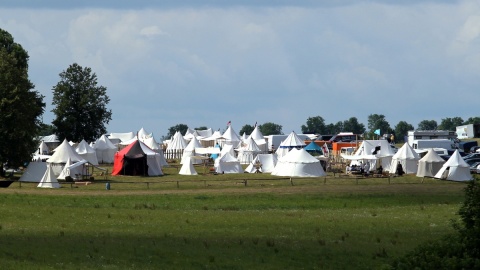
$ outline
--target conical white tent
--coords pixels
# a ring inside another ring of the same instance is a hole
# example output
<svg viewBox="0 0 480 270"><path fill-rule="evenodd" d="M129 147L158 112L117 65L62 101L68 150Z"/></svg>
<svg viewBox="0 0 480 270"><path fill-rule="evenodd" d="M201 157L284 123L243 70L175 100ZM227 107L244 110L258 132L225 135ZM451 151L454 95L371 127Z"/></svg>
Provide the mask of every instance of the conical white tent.
<svg viewBox="0 0 480 270"><path fill-rule="evenodd" d="M259 169L260 172L265 173L271 173L275 167L277 163L277 158L276 154L258 154L245 170L245 172L251 173L255 173L256 171L255 165L258 161L261 166Z"/></svg>
<svg viewBox="0 0 480 270"><path fill-rule="evenodd" d="M196 175L198 174L195 169L192 163L192 158L188 156L183 159L182 158L183 163L181 168L179 172L180 175Z"/></svg>
<svg viewBox="0 0 480 270"><path fill-rule="evenodd" d="M128 141L134 138L135 136L136 135L132 132L127 132L125 133L110 133L109 137L108 137L111 142L115 145L119 144L121 142Z"/></svg>
<svg viewBox="0 0 480 270"><path fill-rule="evenodd" d="M48 146L47 145L44 141L41 141L39 145L38 150L35 152L36 154L45 155L49 154L50 151Z"/></svg>
<svg viewBox="0 0 480 270"><path fill-rule="evenodd" d="M186 141L183 137L181 133L177 131L174 135L172 139L168 144L166 149L167 155L168 153L171 157L169 158L181 158L183 151L187 145Z"/></svg>
<svg viewBox="0 0 480 270"><path fill-rule="evenodd" d="M68 142L66 139L56 148L55 147L54 154L46 161L49 163L53 163L55 164L60 163L65 164L69 158L70 158L73 163L83 160L83 159L74 149Z"/></svg>
<svg viewBox="0 0 480 270"><path fill-rule="evenodd" d="M399 163L402 164L402 167L405 173L408 174L417 173L418 167L418 161L420 160L420 156L413 149L408 143L405 143L392 158L392 160L389 171L391 173L395 173L398 165Z"/></svg>
<svg viewBox="0 0 480 270"><path fill-rule="evenodd" d="M245 141L245 145L244 145L238 149L239 153L237 158L240 162L242 164L249 164L255 158L258 153L262 152L252 137L250 137Z"/></svg>
<svg viewBox="0 0 480 270"><path fill-rule="evenodd" d="M153 135L149 133L142 127L137 133L137 136L139 140L143 141L145 139L152 137Z"/></svg>
<svg viewBox="0 0 480 270"><path fill-rule="evenodd" d="M98 160L97 158L95 149L94 149L84 140L82 140L77 146L75 150L81 157L89 162L94 165L99 165Z"/></svg>
<svg viewBox="0 0 480 270"><path fill-rule="evenodd" d="M312 156L305 150L303 148L299 149L294 148L284 156L279 159L275 167L272 172L272 175L280 176L299 177L318 177L326 175L326 174L321 165L320 161Z"/></svg>
<svg viewBox="0 0 480 270"><path fill-rule="evenodd" d="M96 153L97 159L100 163L104 163L109 164L113 163L115 154L118 149L108 138L107 136L103 135L94 143L93 148L94 148Z"/></svg>
<svg viewBox="0 0 480 270"><path fill-rule="evenodd" d="M283 140L279 147L282 148L292 148L297 147L295 148L307 146L306 145L305 142L301 139L298 136L293 130L287 137L285 140Z"/></svg>
<svg viewBox="0 0 480 270"><path fill-rule="evenodd" d="M185 160L187 157L191 157L195 155L196 154L195 149L198 148L202 148L202 146L196 137L192 137L192 138L186 147L183 152L181 163L182 164L187 161ZM188 160L189 163L190 162L194 164L201 164L202 162L202 160L198 159L194 159L192 160Z"/></svg>
<svg viewBox="0 0 480 270"><path fill-rule="evenodd" d="M162 167L168 166L168 164L164 155L163 150L160 146L156 141L153 136L143 140L142 142L152 150L160 155L160 163Z"/></svg>
<svg viewBox="0 0 480 270"><path fill-rule="evenodd" d="M259 129L258 126L255 126L254 130L252 132L249 137L251 137L262 151L265 152L267 152L268 148L265 138Z"/></svg>
<svg viewBox="0 0 480 270"><path fill-rule="evenodd" d="M455 181L468 181L472 180L472 175L471 175L469 166L463 159L460 155L457 148L451 157L443 164L442 168L438 171L434 177L439 179L443 179Z"/></svg>
<svg viewBox="0 0 480 270"><path fill-rule="evenodd" d="M445 160L440 157L434 150L435 149L430 148L425 156L421 158L418 162L417 178L418 177L434 177L436 174L442 167L445 162Z"/></svg>
<svg viewBox="0 0 480 270"><path fill-rule="evenodd" d="M239 161L228 152L223 155L215 160L214 166L217 173L242 173L243 171Z"/></svg>
<svg viewBox="0 0 480 270"><path fill-rule="evenodd" d="M241 140L240 136L235 132L231 126L232 125L229 125L226 131L222 134L222 138L226 139L224 143L228 145L233 145L233 147L236 147L239 143Z"/></svg>
<svg viewBox="0 0 480 270"><path fill-rule="evenodd" d="M72 164L70 157L65 164L65 165L62 170L60 174L57 178L58 179L65 180L65 177L72 175L70 174L70 170L69 168Z"/></svg>
<svg viewBox="0 0 480 270"><path fill-rule="evenodd" d="M37 187L44 188L59 188L61 187L57 180L51 164L49 164L45 173Z"/></svg>

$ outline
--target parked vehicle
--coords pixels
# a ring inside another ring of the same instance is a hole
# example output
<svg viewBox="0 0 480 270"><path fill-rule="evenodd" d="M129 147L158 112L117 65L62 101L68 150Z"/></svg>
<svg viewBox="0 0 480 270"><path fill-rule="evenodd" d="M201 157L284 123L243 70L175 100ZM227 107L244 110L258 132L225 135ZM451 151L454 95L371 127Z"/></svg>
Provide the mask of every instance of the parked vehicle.
<svg viewBox="0 0 480 270"><path fill-rule="evenodd" d="M480 162L480 157L478 157L474 158L466 159L465 162L471 166L473 164L477 162Z"/></svg>
<svg viewBox="0 0 480 270"><path fill-rule="evenodd" d="M476 168L480 165L480 162L477 162L473 163L470 167L470 172L473 173L480 173L480 169Z"/></svg>

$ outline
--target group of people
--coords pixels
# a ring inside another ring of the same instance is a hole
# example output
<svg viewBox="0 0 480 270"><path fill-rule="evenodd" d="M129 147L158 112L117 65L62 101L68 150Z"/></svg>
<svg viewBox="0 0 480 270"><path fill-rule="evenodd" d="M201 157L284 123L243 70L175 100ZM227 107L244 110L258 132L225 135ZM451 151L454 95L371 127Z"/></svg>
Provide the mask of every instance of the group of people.
<svg viewBox="0 0 480 270"><path fill-rule="evenodd" d="M363 163L361 160L357 166L357 164L353 164L349 166L347 164L346 169L346 174L359 174L367 176L369 175L371 171L372 171L376 174L382 175L384 171L383 167L381 165L375 169L376 170L371 170L371 165L368 161ZM402 165L399 161L395 174L401 176L405 173L403 169Z"/></svg>

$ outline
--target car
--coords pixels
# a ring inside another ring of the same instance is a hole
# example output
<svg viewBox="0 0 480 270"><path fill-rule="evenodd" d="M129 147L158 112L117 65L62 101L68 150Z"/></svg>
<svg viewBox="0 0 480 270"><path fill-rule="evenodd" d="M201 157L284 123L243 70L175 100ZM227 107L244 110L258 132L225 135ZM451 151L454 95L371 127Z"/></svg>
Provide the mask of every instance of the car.
<svg viewBox="0 0 480 270"><path fill-rule="evenodd" d="M480 157L476 157L476 158L465 159L465 162L470 166L477 162L480 162Z"/></svg>
<svg viewBox="0 0 480 270"><path fill-rule="evenodd" d="M471 153L462 157L464 158L462 159L466 160L472 158L480 158L480 153L478 153L474 152L476 153Z"/></svg>
<svg viewBox="0 0 480 270"><path fill-rule="evenodd" d="M473 173L480 173L480 169L478 169L476 168L480 165L480 161L478 162L476 162L471 165L470 166L470 172Z"/></svg>

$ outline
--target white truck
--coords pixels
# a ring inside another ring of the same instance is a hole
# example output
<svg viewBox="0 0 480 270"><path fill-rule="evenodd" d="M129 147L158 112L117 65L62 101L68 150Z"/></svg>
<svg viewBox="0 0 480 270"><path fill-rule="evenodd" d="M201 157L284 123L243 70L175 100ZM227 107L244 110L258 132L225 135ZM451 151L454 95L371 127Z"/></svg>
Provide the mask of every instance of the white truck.
<svg viewBox="0 0 480 270"><path fill-rule="evenodd" d="M439 148L443 148L450 151L455 151L453 150L458 149L458 145L453 141L448 139L429 139L431 140L425 139L421 139L423 140L413 140L413 142L411 146L413 149L418 149Z"/></svg>

